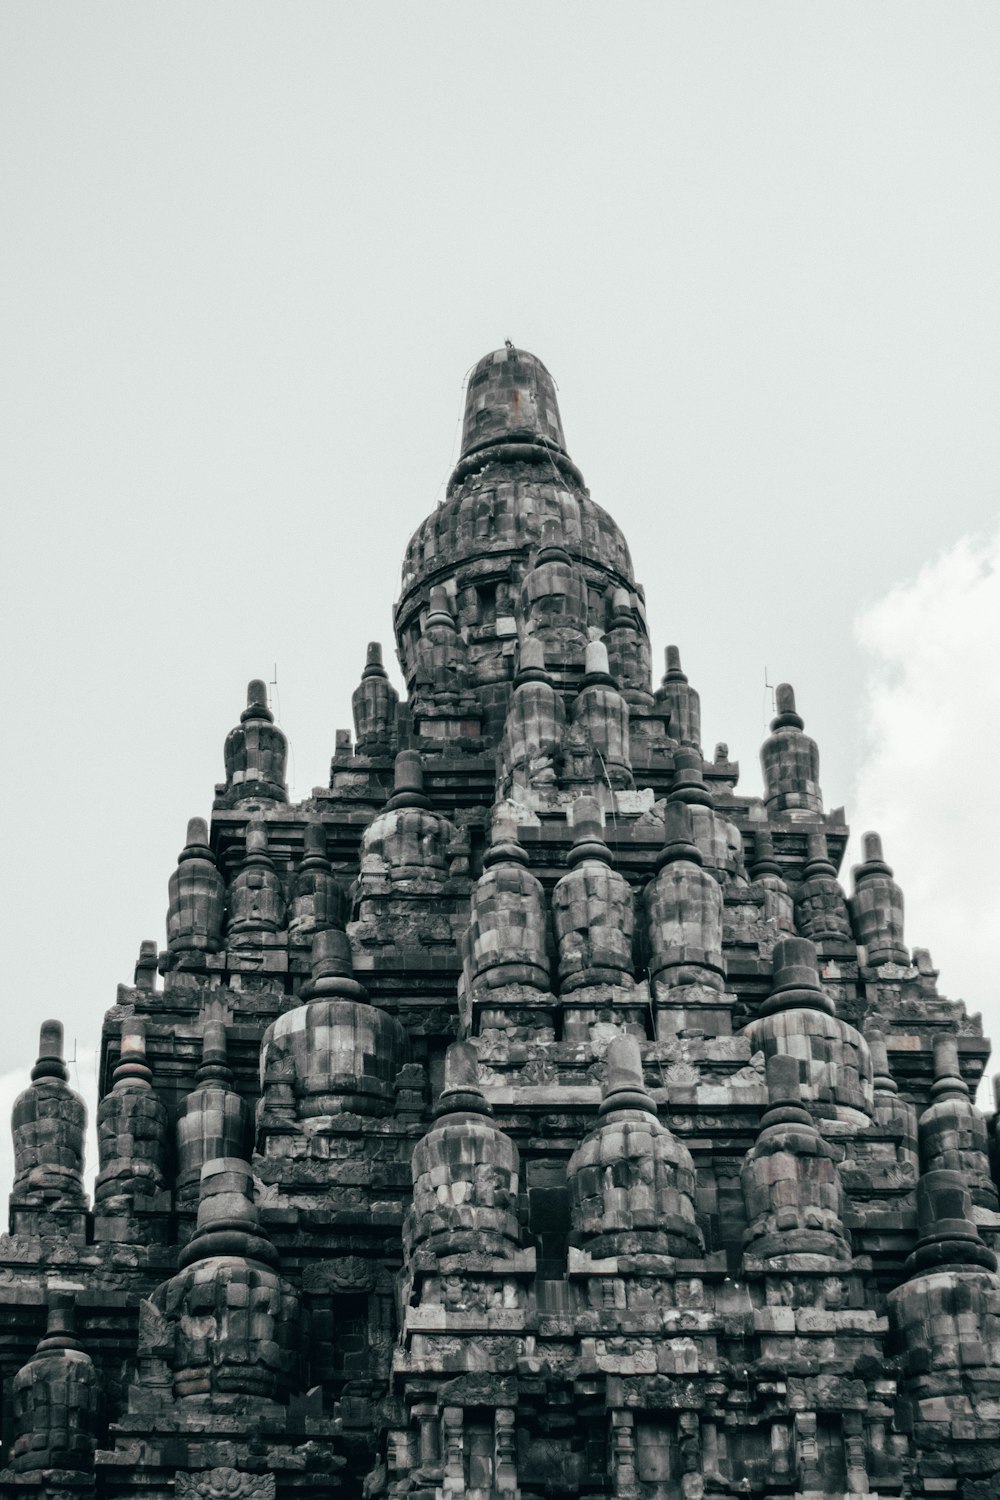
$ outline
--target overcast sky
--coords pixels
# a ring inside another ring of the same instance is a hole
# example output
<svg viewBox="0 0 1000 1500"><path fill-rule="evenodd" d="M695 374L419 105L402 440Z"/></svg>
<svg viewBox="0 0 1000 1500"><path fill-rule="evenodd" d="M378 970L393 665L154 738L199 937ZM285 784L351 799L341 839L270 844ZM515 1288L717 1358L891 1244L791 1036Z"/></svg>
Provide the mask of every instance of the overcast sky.
<svg viewBox="0 0 1000 1500"><path fill-rule="evenodd" d="M6 1017L0 1107L24 1084L43 1017L62 1016L89 1102L100 1022L146 936L163 944L166 885L190 815L206 815L250 676L278 677L274 704L290 740L293 795L324 783L370 638L389 644L400 557L409 535L439 499L456 450L464 377L475 359L507 338L541 356L557 379L568 446L596 498L623 525L647 593L655 656L674 641L702 698L706 750L725 739L754 790L772 683L789 679L819 750L827 809L844 803L855 833L877 826L908 900L907 942L932 949L945 993L964 996L1000 1036L1000 1001L988 957L1000 928L1000 816L995 789L1000 717L1000 436L1000 9L993 3L524 4L62 3L6 0L0 11L0 269L4 565L3 899Z"/></svg>

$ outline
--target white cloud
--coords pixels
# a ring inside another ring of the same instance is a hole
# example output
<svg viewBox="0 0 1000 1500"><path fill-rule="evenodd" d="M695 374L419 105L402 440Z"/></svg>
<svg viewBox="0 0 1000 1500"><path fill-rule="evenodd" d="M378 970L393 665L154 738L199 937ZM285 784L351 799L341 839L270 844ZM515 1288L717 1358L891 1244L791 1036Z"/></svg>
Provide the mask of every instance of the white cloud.
<svg viewBox="0 0 1000 1500"><path fill-rule="evenodd" d="M906 899L906 943L929 948L940 971L940 992L965 999L971 1011L982 1010L985 1029L1000 1047L1000 1000L994 953L1000 929L1000 800L997 796L997 758L1000 734L1000 531L987 541L965 537L925 567L916 578L896 585L855 624L859 642L871 657L866 692L868 746L859 775L854 828L877 830Z"/></svg>

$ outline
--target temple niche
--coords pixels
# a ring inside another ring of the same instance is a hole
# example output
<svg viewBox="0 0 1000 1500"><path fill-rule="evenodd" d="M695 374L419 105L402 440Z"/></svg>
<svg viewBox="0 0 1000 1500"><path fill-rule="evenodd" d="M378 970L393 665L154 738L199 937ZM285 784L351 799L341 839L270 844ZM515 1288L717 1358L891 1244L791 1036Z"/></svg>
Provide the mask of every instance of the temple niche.
<svg viewBox="0 0 1000 1500"><path fill-rule="evenodd" d="M760 752L761 795L743 787L726 743L704 747L702 701L672 644L655 687L645 592L618 524L591 496L568 448L553 378L537 357L508 345L483 357L469 375L459 456L443 499L409 541L392 618L400 681L378 642L350 646L360 677L330 748L330 779L299 801L287 785L288 744L259 678L221 750L219 780L168 871L165 933L142 942L132 982L120 984L102 1030L94 1188L83 1163L87 1115L55 1019L42 1022L38 1059L11 1112L15 1176L0 1254L4 1415L1 1494L110 1500L996 1500L1000 1491L1000 1130L975 1104L989 1052L979 1018L942 992L927 949L907 947L902 890L874 832L846 881L847 824L820 794L820 753L785 683ZM697 619L683 653L698 678Z"/></svg>

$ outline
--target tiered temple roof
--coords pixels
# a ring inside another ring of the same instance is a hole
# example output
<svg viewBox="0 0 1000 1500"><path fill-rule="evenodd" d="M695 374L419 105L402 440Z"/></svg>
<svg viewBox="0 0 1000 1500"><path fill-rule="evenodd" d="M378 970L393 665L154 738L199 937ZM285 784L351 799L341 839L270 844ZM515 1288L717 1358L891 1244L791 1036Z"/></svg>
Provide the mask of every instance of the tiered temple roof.
<svg viewBox="0 0 1000 1500"><path fill-rule="evenodd" d="M0 1259L5 1444L0 1492L117 1500L546 1500L842 1500L995 1500L1000 1493L1000 1224L996 1127L972 1103L989 1054L978 1017L939 993L928 954L905 943L902 893L873 833L847 895L839 874L848 834L842 811L823 809L818 750L785 683L761 754L764 798L744 794L725 747L704 758L698 697L672 644L654 691L644 593L620 529L590 496L567 448L552 377L536 357L508 346L482 358L469 379L461 453L443 501L410 540L394 620L405 699L390 684L379 643L359 643L353 731L338 732L328 783L297 804L288 800L285 741L258 680L226 745L210 821L193 817L170 886L164 948L148 942L104 1023L98 1111L100 1162L93 1205L83 1186L84 1105L68 1086L59 1022L45 1021L32 1082L14 1105L15 1178Z"/></svg>

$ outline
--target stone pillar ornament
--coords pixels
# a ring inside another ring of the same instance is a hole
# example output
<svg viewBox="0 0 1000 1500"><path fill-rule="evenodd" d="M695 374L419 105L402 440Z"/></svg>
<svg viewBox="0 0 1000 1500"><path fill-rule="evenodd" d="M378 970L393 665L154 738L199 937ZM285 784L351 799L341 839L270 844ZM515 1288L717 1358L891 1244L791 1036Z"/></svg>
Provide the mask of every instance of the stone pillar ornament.
<svg viewBox="0 0 1000 1500"><path fill-rule="evenodd" d="M224 753L226 775L225 792L226 804L233 807L250 802L286 803L288 799L285 781L287 742L283 733L274 723L274 716L267 703L267 688L264 680L256 679L248 683L246 708L241 715L240 724L230 732L225 742Z"/></svg>
<svg viewBox="0 0 1000 1500"><path fill-rule="evenodd" d="M820 946L827 942L842 943L852 940L850 918L846 898L837 878L836 869L829 857L826 834L818 830L807 835L807 857L802 880L795 894L794 909L796 926L799 934Z"/></svg>
<svg viewBox="0 0 1000 1500"><path fill-rule="evenodd" d="M201 1172L206 1161L228 1157L247 1158L252 1148L252 1121L250 1109L233 1087L233 1073L228 1060L226 1024L219 1020L209 1020L204 1025L201 1061L194 1090L183 1099L177 1119L177 1167L176 1184L178 1209L194 1213L198 1202Z"/></svg>
<svg viewBox="0 0 1000 1500"><path fill-rule="evenodd" d="M815 741L805 734L803 720L796 710L794 689L786 682L776 688L776 715L771 722L771 734L761 747L760 756L765 788L765 803L770 813L801 817L806 814L823 814L822 795L818 784L819 768L819 753Z"/></svg>
<svg viewBox="0 0 1000 1500"><path fill-rule="evenodd" d="M364 756L381 757L394 755L397 748L397 730L398 694L390 682L384 665L381 642L369 642L367 649L367 657L361 680L352 697L357 753Z"/></svg>
<svg viewBox="0 0 1000 1500"><path fill-rule="evenodd" d="M558 776L566 719L563 701L546 670L544 646L538 637L527 637L521 642L519 667L507 711L497 758L497 793L499 798L522 797L530 789L542 791L554 789Z"/></svg>
<svg viewBox="0 0 1000 1500"><path fill-rule="evenodd" d="M703 1251L703 1238L694 1213L695 1171L690 1153L657 1118L656 1106L644 1083L639 1042L632 1036L613 1039L608 1049L598 1123L574 1152L566 1169L570 1204L571 1242L596 1257L651 1254L696 1257Z"/></svg>
<svg viewBox="0 0 1000 1500"><path fill-rule="evenodd" d="M152 1089L152 1073L147 1063L145 1025L134 1019L122 1022L120 1059L113 1075L112 1088L98 1106L97 1123L100 1168L95 1185L95 1211L98 1215L130 1218L138 1210L165 1212L170 1208L165 1176L168 1124L167 1111Z"/></svg>
<svg viewBox="0 0 1000 1500"><path fill-rule="evenodd" d="M920 1157L925 1173L942 1168L960 1173L969 1188L975 1205L996 1212L1000 1209L997 1190L990 1173L988 1128L984 1117L973 1104L968 1086L961 1075L957 1035L950 1033L934 1038L934 1082L931 1087L931 1104L919 1118Z"/></svg>
<svg viewBox="0 0 1000 1500"><path fill-rule="evenodd" d="M196 954L216 952L221 948L225 893L224 882L210 849L208 824L201 818L193 818L188 822L186 843L178 858L178 867L170 877L167 922L167 947L173 954Z"/></svg>
<svg viewBox="0 0 1000 1500"><path fill-rule="evenodd" d="M57 1490L76 1489L84 1475L92 1480L96 1441L99 1382L94 1364L75 1334L75 1297L64 1293L49 1294L46 1329L32 1358L19 1370L13 1381L15 1438L9 1456L10 1469L15 1475L35 1477L43 1487L41 1494L52 1493L45 1484L55 1482Z"/></svg>
<svg viewBox="0 0 1000 1500"><path fill-rule="evenodd" d="M629 707L608 670L608 652L602 641L592 641L586 647L584 675L579 693L571 705L570 716L572 729L592 751L593 759L586 779L611 789L625 789L633 785L630 751L630 724Z"/></svg>
<svg viewBox="0 0 1000 1500"><path fill-rule="evenodd" d="M700 698L696 690L691 687L687 676L682 669L679 648L673 644L665 649L665 674L655 696L655 702L669 713L668 734L680 744L701 752Z"/></svg>
<svg viewBox="0 0 1000 1500"><path fill-rule="evenodd" d="M228 939L231 946L242 947L258 944L262 937L280 931L285 923L285 902L282 884L268 850L267 826L262 818L253 816L247 825L245 856L228 892Z"/></svg>
<svg viewBox="0 0 1000 1500"><path fill-rule="evenodd" d="M884 860L881 839L877 833L869 832L863 836L864 861L853 869L854 893L850 906L856 940L865 950L868 964L875 969L890 963L908 967L910 960L909 952L904 943L904 905L902 892L893 879L893 871Z"/></svg>
<svg viewBox="0 0 1000 1500"><path fill-rule="evenodd" d="M10 1225L12 1233L66 1235L75 1240L84 1238L87 1203L83 1179L86 1108L81 1098L68 1087L68 1070L64 1061L63 1025L57 1020L47 1020L40 1026L39 1057L31 1072L31 1085L16 1098L12 1112L14 1180L10 1198Z"/></svg>
<svg viewBox="0 0 1000 1500"><path fill-rule="evenodd" d="M308 822L303 829L303 856L294 874L288 918L289 943L296 947L309 947L317 931L334 926L343 927L347 916L347 903L345 893L333 872L327 853L326 830L321 822Z"/></svg>

